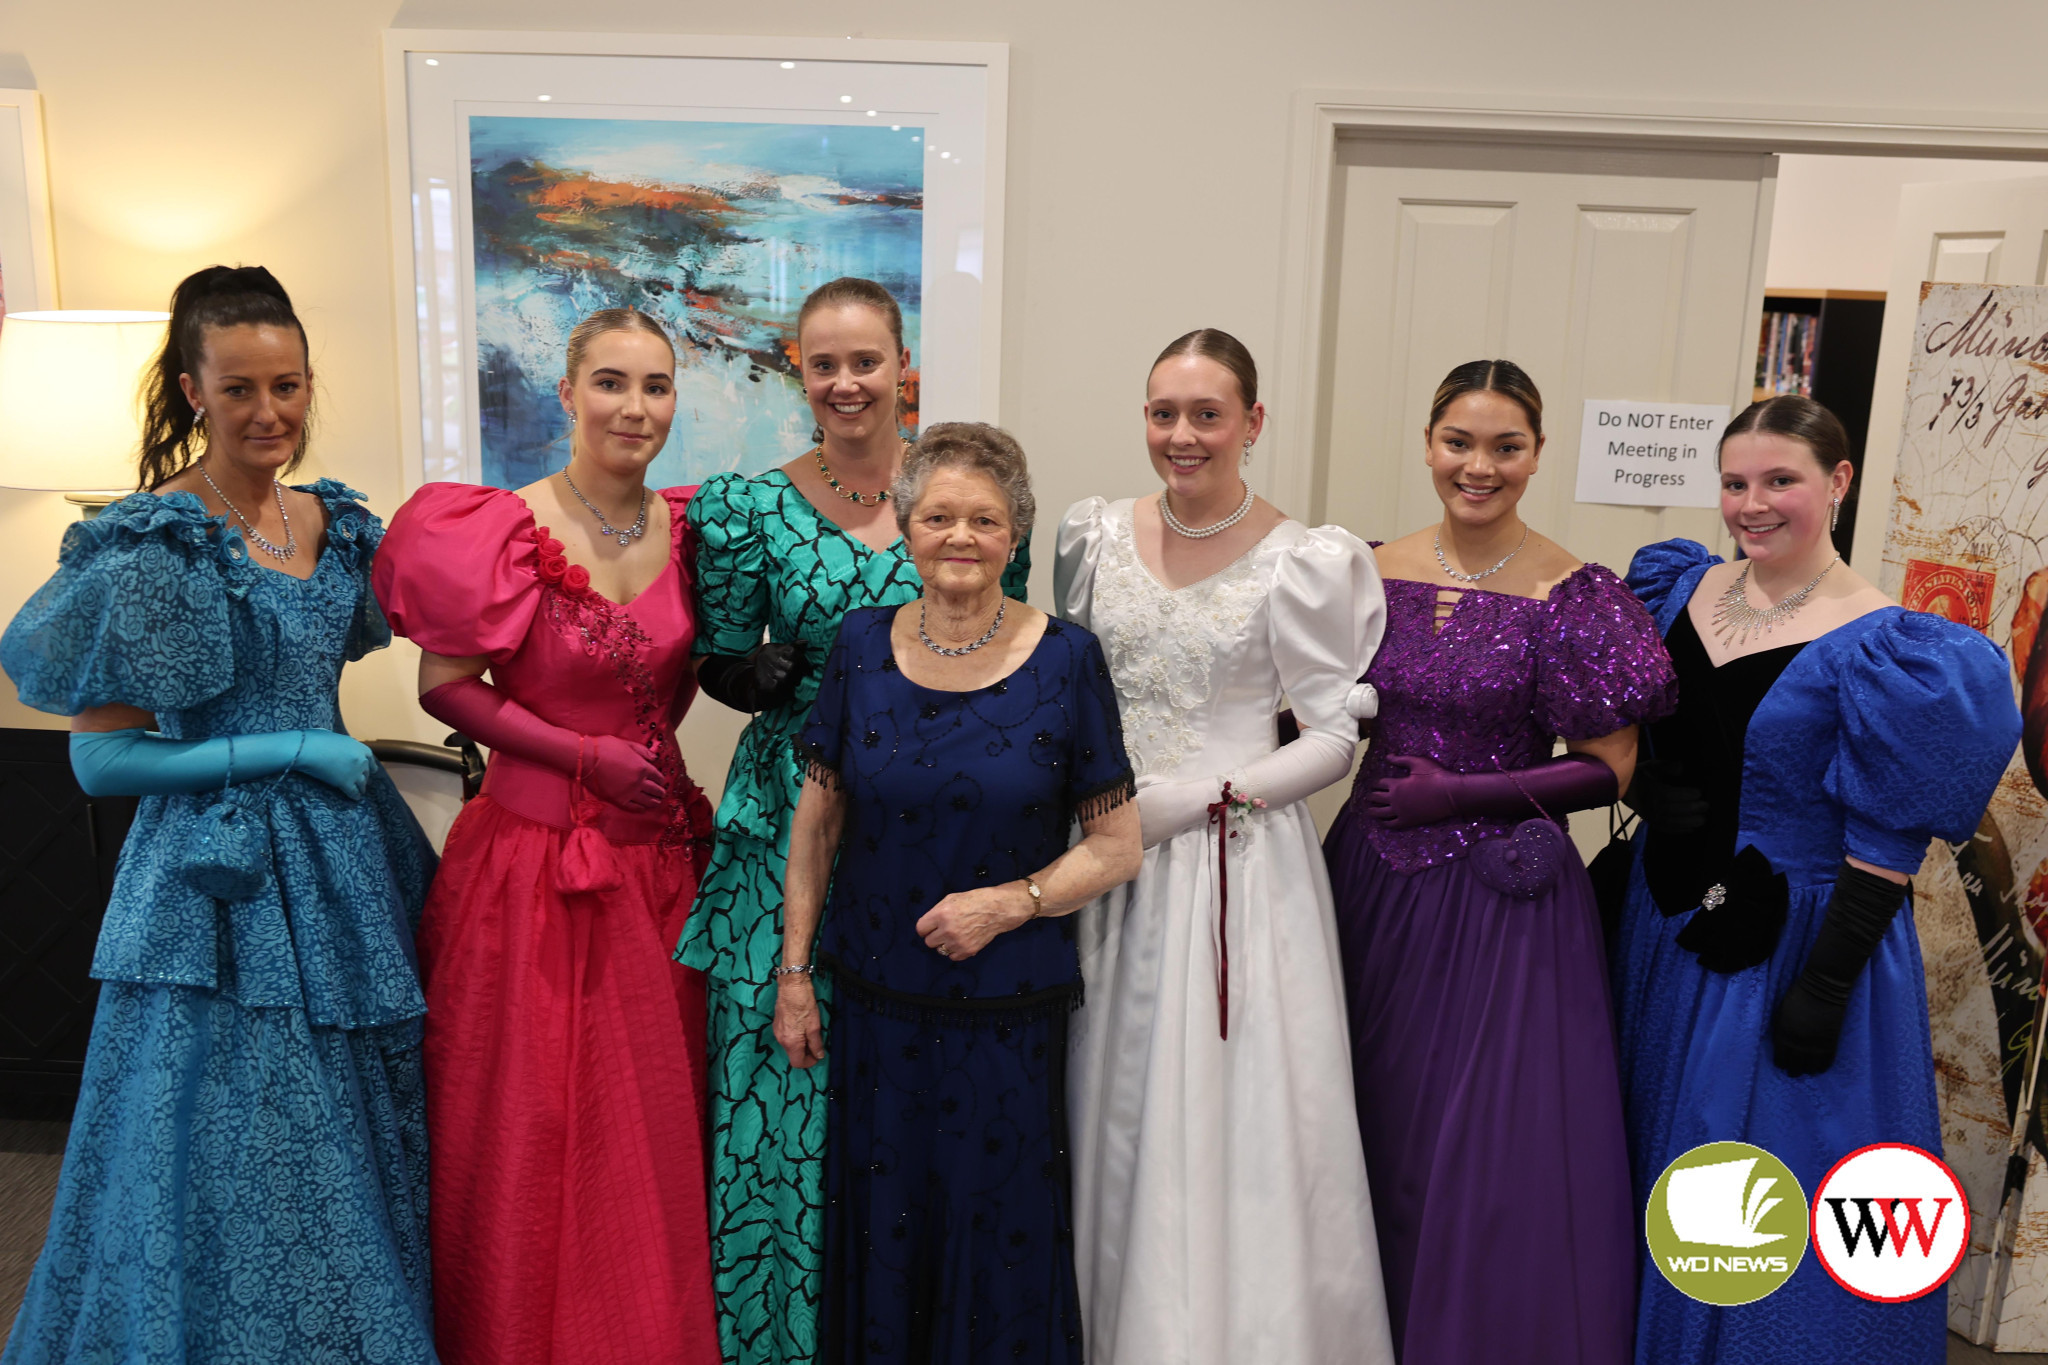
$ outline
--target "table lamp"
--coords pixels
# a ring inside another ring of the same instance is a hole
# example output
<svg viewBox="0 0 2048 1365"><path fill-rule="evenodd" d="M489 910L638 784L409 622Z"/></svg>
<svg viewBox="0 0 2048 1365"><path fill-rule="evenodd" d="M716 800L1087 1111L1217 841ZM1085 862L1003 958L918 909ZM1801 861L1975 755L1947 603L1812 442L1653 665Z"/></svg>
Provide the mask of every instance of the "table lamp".
<svg viewBox="0 0 2048 1365"><path fill-rule="evenodd" d="M89 516L135 487L141 436L140 384L144 370L161 350L169 314L157 311L55 310L8 313L0 323L0 487L63 492Z"/></svg>

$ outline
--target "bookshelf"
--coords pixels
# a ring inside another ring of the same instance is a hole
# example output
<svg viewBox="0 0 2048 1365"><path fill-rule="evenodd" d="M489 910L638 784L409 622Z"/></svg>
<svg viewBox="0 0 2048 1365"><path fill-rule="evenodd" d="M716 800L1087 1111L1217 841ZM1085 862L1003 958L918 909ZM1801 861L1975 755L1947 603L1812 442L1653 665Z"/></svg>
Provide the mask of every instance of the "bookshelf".
<svg viewBox="0 0 2048 1365"><path fill-rule="evenodd" d="M1803 393L1832 410L1842 421L1848 435L1851 459L1860 475L1868 429L1885 301L1883 291L1812 289L1767 290L1764 300L1752 401L1784 393ZM1852 549L1856 505L1862 489L1860 476L1844 507L1835 536L1837 550L1846 558Z"/></svg>

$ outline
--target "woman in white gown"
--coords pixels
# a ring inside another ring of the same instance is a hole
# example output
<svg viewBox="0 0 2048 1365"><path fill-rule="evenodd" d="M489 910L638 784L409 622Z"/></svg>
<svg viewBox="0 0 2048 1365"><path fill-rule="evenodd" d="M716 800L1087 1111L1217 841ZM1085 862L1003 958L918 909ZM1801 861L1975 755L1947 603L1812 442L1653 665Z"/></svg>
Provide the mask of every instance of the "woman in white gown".
<svg viewBox="0 0 2048 1365"><path fill-rule="evenodd" d="M1350 1097L1348 1036L1330 887L1306 796L1346 777L1373 692L1359 683L1382 637L1386 606L1371 552L1341 527L1306 528L1252 495L1239 472L1264 421L1251 356L1229 335L1205 328L1170 345L1148 379L1147 442L1166 489L1141 500L1076 503L1060 528L1056 574L1059 610L1100 637L1113 675L1137 781L1146 850L1141 873L1077 915L1086 1002L1073 1027L1070 1077L1076 1257L1088 1358L1097 1365L1313 1365L1393 1361L1364 1158ZM1276 748L1276 715L1286 695L1302 728L1299 738Z"/></svg>

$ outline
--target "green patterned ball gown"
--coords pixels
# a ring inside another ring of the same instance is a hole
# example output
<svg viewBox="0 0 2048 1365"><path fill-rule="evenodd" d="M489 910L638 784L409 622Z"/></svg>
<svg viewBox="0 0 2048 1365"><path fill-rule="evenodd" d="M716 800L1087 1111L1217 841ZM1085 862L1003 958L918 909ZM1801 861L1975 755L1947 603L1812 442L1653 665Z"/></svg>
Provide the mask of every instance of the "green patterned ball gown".
<svg viewBox="0 0 2048 1365"><path fill-rule="evenodd" d="M790 703L758 714L738 741L716 819L717 839L676 958L708 975L712 1257L724 1355L733 1365L808 1365L815 1353L822 1235L822 1159L826 1130L825 1081L829 1063L794 1071L771 1033L774 993L768 973L780 958L784 871L791 818L802 778L791 747L811 711L819 679L805 676ZM828 656L844 616L855 609L913 601L923 586L902 539L878 553L824 518L779 468L750 478L730 473L707 480L688 507L688 522L698 542L699 654L743 655L767 639L803 643L813 670ZM1006 593L1022 601L1030 568L1027 544L1003 577Z"/></svg>

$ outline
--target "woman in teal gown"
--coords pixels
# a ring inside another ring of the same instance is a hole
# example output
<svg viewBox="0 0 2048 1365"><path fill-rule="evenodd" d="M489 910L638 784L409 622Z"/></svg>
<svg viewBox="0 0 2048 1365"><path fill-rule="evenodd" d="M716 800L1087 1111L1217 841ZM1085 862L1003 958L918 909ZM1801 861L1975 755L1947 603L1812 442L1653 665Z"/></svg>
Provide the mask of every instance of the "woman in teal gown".
<svg viewBox="0 0 2048 1365"><path fill-rule="evenodd" d="M418 1050L423 1010L412 945L434 855L395 787L342 726L336 691L342 666L391 640L369 585L381 523L332 479L286 491L270 480L295 464L308 384L303 332L267 271L211 268L179 287L154 415L173 409L143 470L148 487L67 530L57 571L7 627L0 658L26 705L73 718L72 756L87 791L145 794L123 850L91 971L102 987L47 1239L4 1354L6 1365L108 1361L124 1365L431 1362L424 1113ZM192 869L223 799L254 834L263 885L234 892Z"/></svg>
<svg viewBox="0 0 2048 1365"><path fill-rule="evenodd" d="M884 496L903 459L895 406L910 354L903 348L900 312L888 292L870 281L846 279L823 285L805 301L797 329L807 397L818 426L816 450L759 476L720 475L707 480L688 506L688 523L698 546L698 668L703 691L735 709L755 712L734 753L716 818L716 841L676 958L707 974L711 1143L711 1244L722 1347L735 1365L809 1365L816 1352L821 1269L826 1065L794 1070L772 1035L775 993L768 977L781 952L783 877L791 818L803 776L792 750L818 692L817 666L829 654L847 612L914 601L923 588ZM1005 592L1021 601L1030 568L1027 544L1004 574Z"/></svg>

